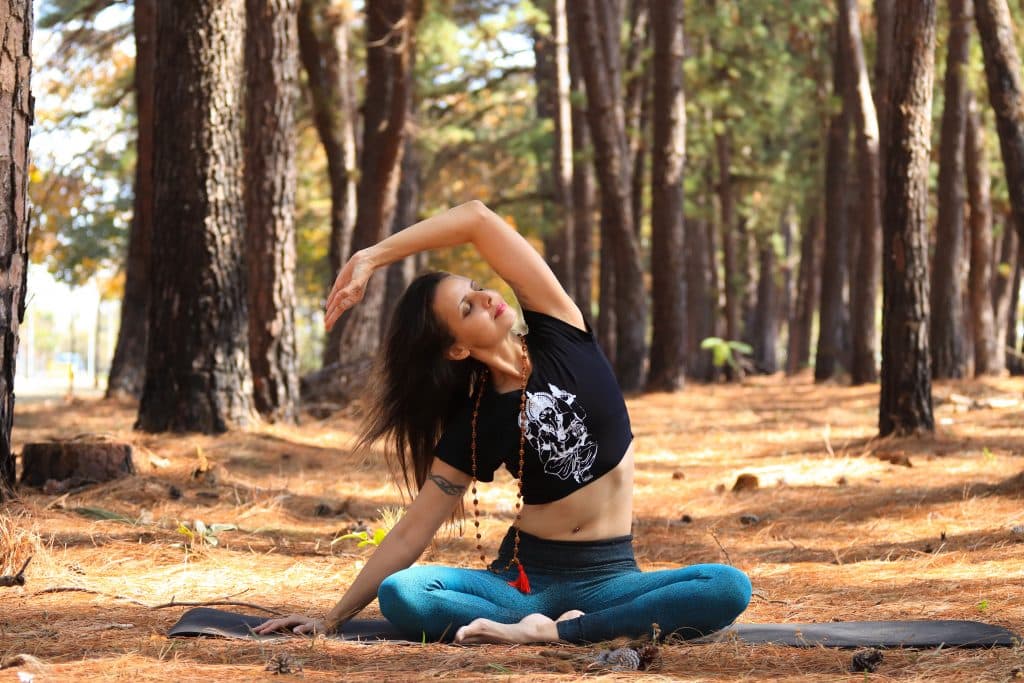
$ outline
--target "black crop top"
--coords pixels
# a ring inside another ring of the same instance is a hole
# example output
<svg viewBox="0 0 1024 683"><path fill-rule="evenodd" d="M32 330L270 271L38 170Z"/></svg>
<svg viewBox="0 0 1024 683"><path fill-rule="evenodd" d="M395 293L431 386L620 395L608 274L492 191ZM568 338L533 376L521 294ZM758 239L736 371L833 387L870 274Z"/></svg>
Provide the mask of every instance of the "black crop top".
<svg viewBox="0 0 1024 683"><path fill-rule="evenodd" d="M633 437L625 402L609 363L597 344L591 329L584 331L561 320L539 312L523 311L529 332L526 338L532 366L527 385L525 457L523 479L523 497L526 504L543 504L561 499L614 469L622 459ZM489 381L481 400L477 429L477 479L484 482L492 482L494 473L502 463L515 476L518 472L520 390L498 394ZM467 396L464 403L447 424L435 450L436 457L471 476L471 423L474 397Z"/></svg>

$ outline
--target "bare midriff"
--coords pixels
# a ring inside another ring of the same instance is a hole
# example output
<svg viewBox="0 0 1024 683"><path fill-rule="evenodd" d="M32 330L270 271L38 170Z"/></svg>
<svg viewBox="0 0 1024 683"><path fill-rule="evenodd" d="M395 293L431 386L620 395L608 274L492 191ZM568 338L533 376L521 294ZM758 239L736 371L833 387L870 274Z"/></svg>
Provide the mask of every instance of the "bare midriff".
<svg viewBox="0 0 1024 683"><path fill-rule="evenodd" d="M551 503L524 506L519 527L523 532L549 540L569 540L578 541L599 540L623 536L631 534L634 457L634 445L631 443L619 464L612 470L569 495Z"/></svg>

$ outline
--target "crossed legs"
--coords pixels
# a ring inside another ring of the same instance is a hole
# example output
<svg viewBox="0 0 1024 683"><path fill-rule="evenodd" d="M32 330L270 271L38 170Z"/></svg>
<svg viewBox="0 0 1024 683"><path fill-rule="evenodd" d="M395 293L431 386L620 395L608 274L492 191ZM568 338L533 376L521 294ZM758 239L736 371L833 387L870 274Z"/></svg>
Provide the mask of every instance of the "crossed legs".
<svg viewBox="0 0 1024 683"><path fill-rule="evenodd" d="M378 595L382 614L410 636L464 643L491 642L598 642L620 636L639 636L651 632L651 625L656 622L664 635L673 633L693 638L726 627L748 606L751 590L749 579L740 571L724 565L708 564L654 572L623 571L531 576L536 592L525 596L507 584L504 577L485 571L421 565L399 572L384 581Z"/></svg>

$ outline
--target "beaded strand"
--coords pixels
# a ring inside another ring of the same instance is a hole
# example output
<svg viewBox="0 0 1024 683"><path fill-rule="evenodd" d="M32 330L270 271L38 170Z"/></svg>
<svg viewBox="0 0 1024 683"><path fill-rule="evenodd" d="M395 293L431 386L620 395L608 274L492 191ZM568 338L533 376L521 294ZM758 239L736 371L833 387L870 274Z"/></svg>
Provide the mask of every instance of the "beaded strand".
<svg viewBox="0 0 1024 683"><path fill-rule="evenodd" d="M518 454L519 458L517 480L518 485L514 526L515 531L512 557L503 569L507 570L514 565L521 566L518 557L520 540L519 525L521 519L523 492L523 476L525 461L526 421L526 391L528 376L528 353L525 336L521 334L522 360L519 420L520 436ZM471 420L471 450L472 488L474 512L474 523L478 550L482 563L487 564L482 545L482 536L480 529L477 488L477 425L480 404L487 380L489 370L485 369L481 374Z"/></svg>

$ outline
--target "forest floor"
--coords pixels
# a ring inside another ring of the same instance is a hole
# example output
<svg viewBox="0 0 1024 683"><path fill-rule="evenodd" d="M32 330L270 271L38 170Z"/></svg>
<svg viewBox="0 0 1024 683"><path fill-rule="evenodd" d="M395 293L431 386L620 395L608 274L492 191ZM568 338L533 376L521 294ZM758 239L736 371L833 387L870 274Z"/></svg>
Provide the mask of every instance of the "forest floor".
<svg viewBox="0 0 1024 683"><path fill-rule="evenodd" d="M302 680L531 679L535 680L633 679L636 673L612 673L588 668L601 646L474 646L365 644L295 638L268 642L167 638L165 632L187 608L166 603L234 600L282 611L321 614L333 604L372 550L334 537L363 523L375 530L402 499L378 459L357 459L347 451L356 425L352 411L322 419L307 415L299 427L266 426L216 437L132 432L134 405L89 399L19 402L14 433L17 451L26 442L91 435L133 443L138 475L61 496L21 488L20 498L0 510L0 574L14 573L31 554L24 587L0 588L0 659L24 653L37 659L0 671L0 681L18 680L18 670L44 680L255 680L272 676L264 667L277 653L288 653L303 664ZM937 435L926 439L876 439L878 387L817 386L807 378L755 378L740 386L690 386L678 395L649 394L628 401L637 442L634 536L638 560L645 571L708 561L731 563L749 573L758 594L740 620L753 623L931 618L983 620L1024 634L1024 533L1024 460L1024 381L1015 378L939 384L935 386ZM641 675L670 680L808 679L829 681L868 675L850 674L851 650L734 644L684 644L663 645L661 667ZM1024 647L988 649L888 650L873 680L1008 680L1024 675ZM507 475L482 489L485 540L492 553L512 515L515 488ZM444 530L421 561L476 567L471 539ZM217 546L179 533L179 522L236 525L216 534ZM755 474L761 484L755 491L731 491L741 473ZM752 525L739 521L747 513L759 517ZM205 458L209 470L193 477Z"/></svg>

